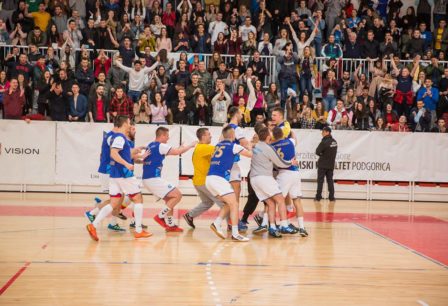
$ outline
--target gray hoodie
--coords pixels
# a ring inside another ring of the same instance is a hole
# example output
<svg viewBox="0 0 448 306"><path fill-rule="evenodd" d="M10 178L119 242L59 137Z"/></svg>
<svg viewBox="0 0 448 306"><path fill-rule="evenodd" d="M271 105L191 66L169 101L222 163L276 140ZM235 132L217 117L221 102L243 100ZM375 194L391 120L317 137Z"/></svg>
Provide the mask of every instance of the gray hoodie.
<svg viewBox="0 0 448 306"><path fill-rule="evenodd" d="M272 146L264 142L258 142L252 150L253 154L251 161L250 177L263 176L273 176L273 171L274 165L279 168L287 168L291 165L291 161L286 161L280 158L280 157Z"/></svg>

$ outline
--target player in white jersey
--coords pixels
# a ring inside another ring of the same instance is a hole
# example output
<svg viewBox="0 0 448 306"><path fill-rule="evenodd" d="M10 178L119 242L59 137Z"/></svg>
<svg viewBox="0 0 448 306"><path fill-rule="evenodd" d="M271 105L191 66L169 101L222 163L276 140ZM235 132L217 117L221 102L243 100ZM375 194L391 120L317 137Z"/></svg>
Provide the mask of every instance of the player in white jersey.
<svg viewBox="0 0 448 306"><path fill-rule="evenodd" d="M87 230L93 240L99 241L96 230L101 221L107 217L113 210L121 205L123 194L128 195L134 204L134 210L136 226L134 236L136 238L146 238L152 236L152 234L142 229L143 207L143 200L138 182L134 176L134 166L132 161L132 157L138 149L132 149L129 141L126 136L131 128L130 119L126 116L118 116L113 123L117 130L111 141L111 154L110 152L111 161L110 180L109 193L111 197L111 203L102 208L96 217L93 223L87 225Z"/></svg>
<svg viewBox="0 0 448 306"><path fill-rule="evenodd" d="M167 143L169 139L169 129L160 126L156 131L156 137L155 141L148 144L147 148L148 155L143 162L143 183L146 188L157 197L164 200L165 204L159 214L154 217L154 220L168 232L182 232L183 230L174 223L173 216L173 209L182 200L182 194L179 189L162 178L161 177L163 162L167 155L180 155L184 153L195 146L197 142L195 142L187 146L181 146L177 148L173 148Z"/></svg>
<svg viewBox="0 0 448 306"><path fill-rule="evenodd" d="M296 209L296 214L299 227L297 228L291 222L290 226L294 228L303 237L309 236L304 226L304 213L301 201L302 194L300 174L298 166L293 165L287 168L278 169L278 174L276 178L284 197L289 196L293 203ZM295 150L296 143L294 138L282 138L283 134L282 128L276 127L273 131L273 135L276 141L271 144L279 155L281 157L287 160L295 158L296 154L296 148ZM288 215L288 219L291 219Z"/></svg>

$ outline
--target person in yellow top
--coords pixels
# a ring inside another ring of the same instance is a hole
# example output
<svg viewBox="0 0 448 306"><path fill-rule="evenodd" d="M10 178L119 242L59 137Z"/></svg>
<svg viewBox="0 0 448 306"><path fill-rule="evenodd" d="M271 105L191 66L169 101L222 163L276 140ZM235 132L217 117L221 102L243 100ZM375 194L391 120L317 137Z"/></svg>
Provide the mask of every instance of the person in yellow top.
<svg viewBox="0 0 448 306"><path fill-rule="evenodd" d="M216 203L221 208L223 205L222 201L213 196L207 189L205 185L205 181L210 167L211 158L214 152L215 148L211 143L211 132L206 128L200 128L196 131L196 135L199 141L194 150L192 160L194 169L193 184L201 201L198 205L182 216L190 227L195 228L193 219L209 209Z"/></svg>
<svg viewBox="0 0 448 306"><path fill-rule="evenodd" d="M39 4L39 9L37 12L33 12L29 13L28 10L28 4L26 7L25 12L25 16L29 18L33 18L34 20L35 26L39 27L43 32L46 32L49 23L51 19L51 15L47 12L45 10L46 8L44 3L43 2Z"/></svg>
<svg viewBox="0 0 448 306"><path fill-rule="evenodd" d="M249 126L251 121L250 110L245 106L246 102L244 98L245 97L240 97L239 101L238 102L238 107L243 117L242 121L244 122L244 126Z"/></svg>
<svg viewBox="0 0 448 306"><path fill-rule="evenodd" d="M274 124L278 127L282 128L283 132L283 138L290 138L291 136L291 127L289 122L284 120L284 111L281 107L277 107L272 110L271 118ZM279 139L274 139L277 140Z"/></svg>

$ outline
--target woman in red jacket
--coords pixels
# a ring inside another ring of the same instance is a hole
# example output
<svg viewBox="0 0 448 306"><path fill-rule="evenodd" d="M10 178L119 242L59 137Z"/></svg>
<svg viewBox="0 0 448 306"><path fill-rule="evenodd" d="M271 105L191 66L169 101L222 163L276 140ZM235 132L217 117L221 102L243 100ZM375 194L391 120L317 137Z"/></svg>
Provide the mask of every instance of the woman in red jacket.
<svg viewBox="0 0 448 306"><path fill-rule="evenodd" d="M174 37L174 31L176 20L176 14L172 7L171 1L166 4L166 9L163 14L162 17L162 23L166 26L169 38L170 37L173 41Z"/></svg>

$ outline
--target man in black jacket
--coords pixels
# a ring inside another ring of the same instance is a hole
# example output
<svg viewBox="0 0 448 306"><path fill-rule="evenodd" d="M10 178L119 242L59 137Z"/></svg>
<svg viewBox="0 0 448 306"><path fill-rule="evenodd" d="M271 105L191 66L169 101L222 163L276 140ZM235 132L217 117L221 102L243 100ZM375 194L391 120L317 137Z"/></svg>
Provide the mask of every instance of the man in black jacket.
<svg viewBox="0 0 448 306"><path fill-rule="evenodd" d="M322 134L323 138L321 142L317 148L315 153L320 157L317 163L318 171L318 183L317 192L314 200L319 202L322 198L322 190L325 176L326 177L328 186L329 194L329 198L330 202L335 202L334 189L333 174L335 163L336 156L337 152L337 142L332 138L331 133L331 128L325 126L322 130Z"/></svg>

